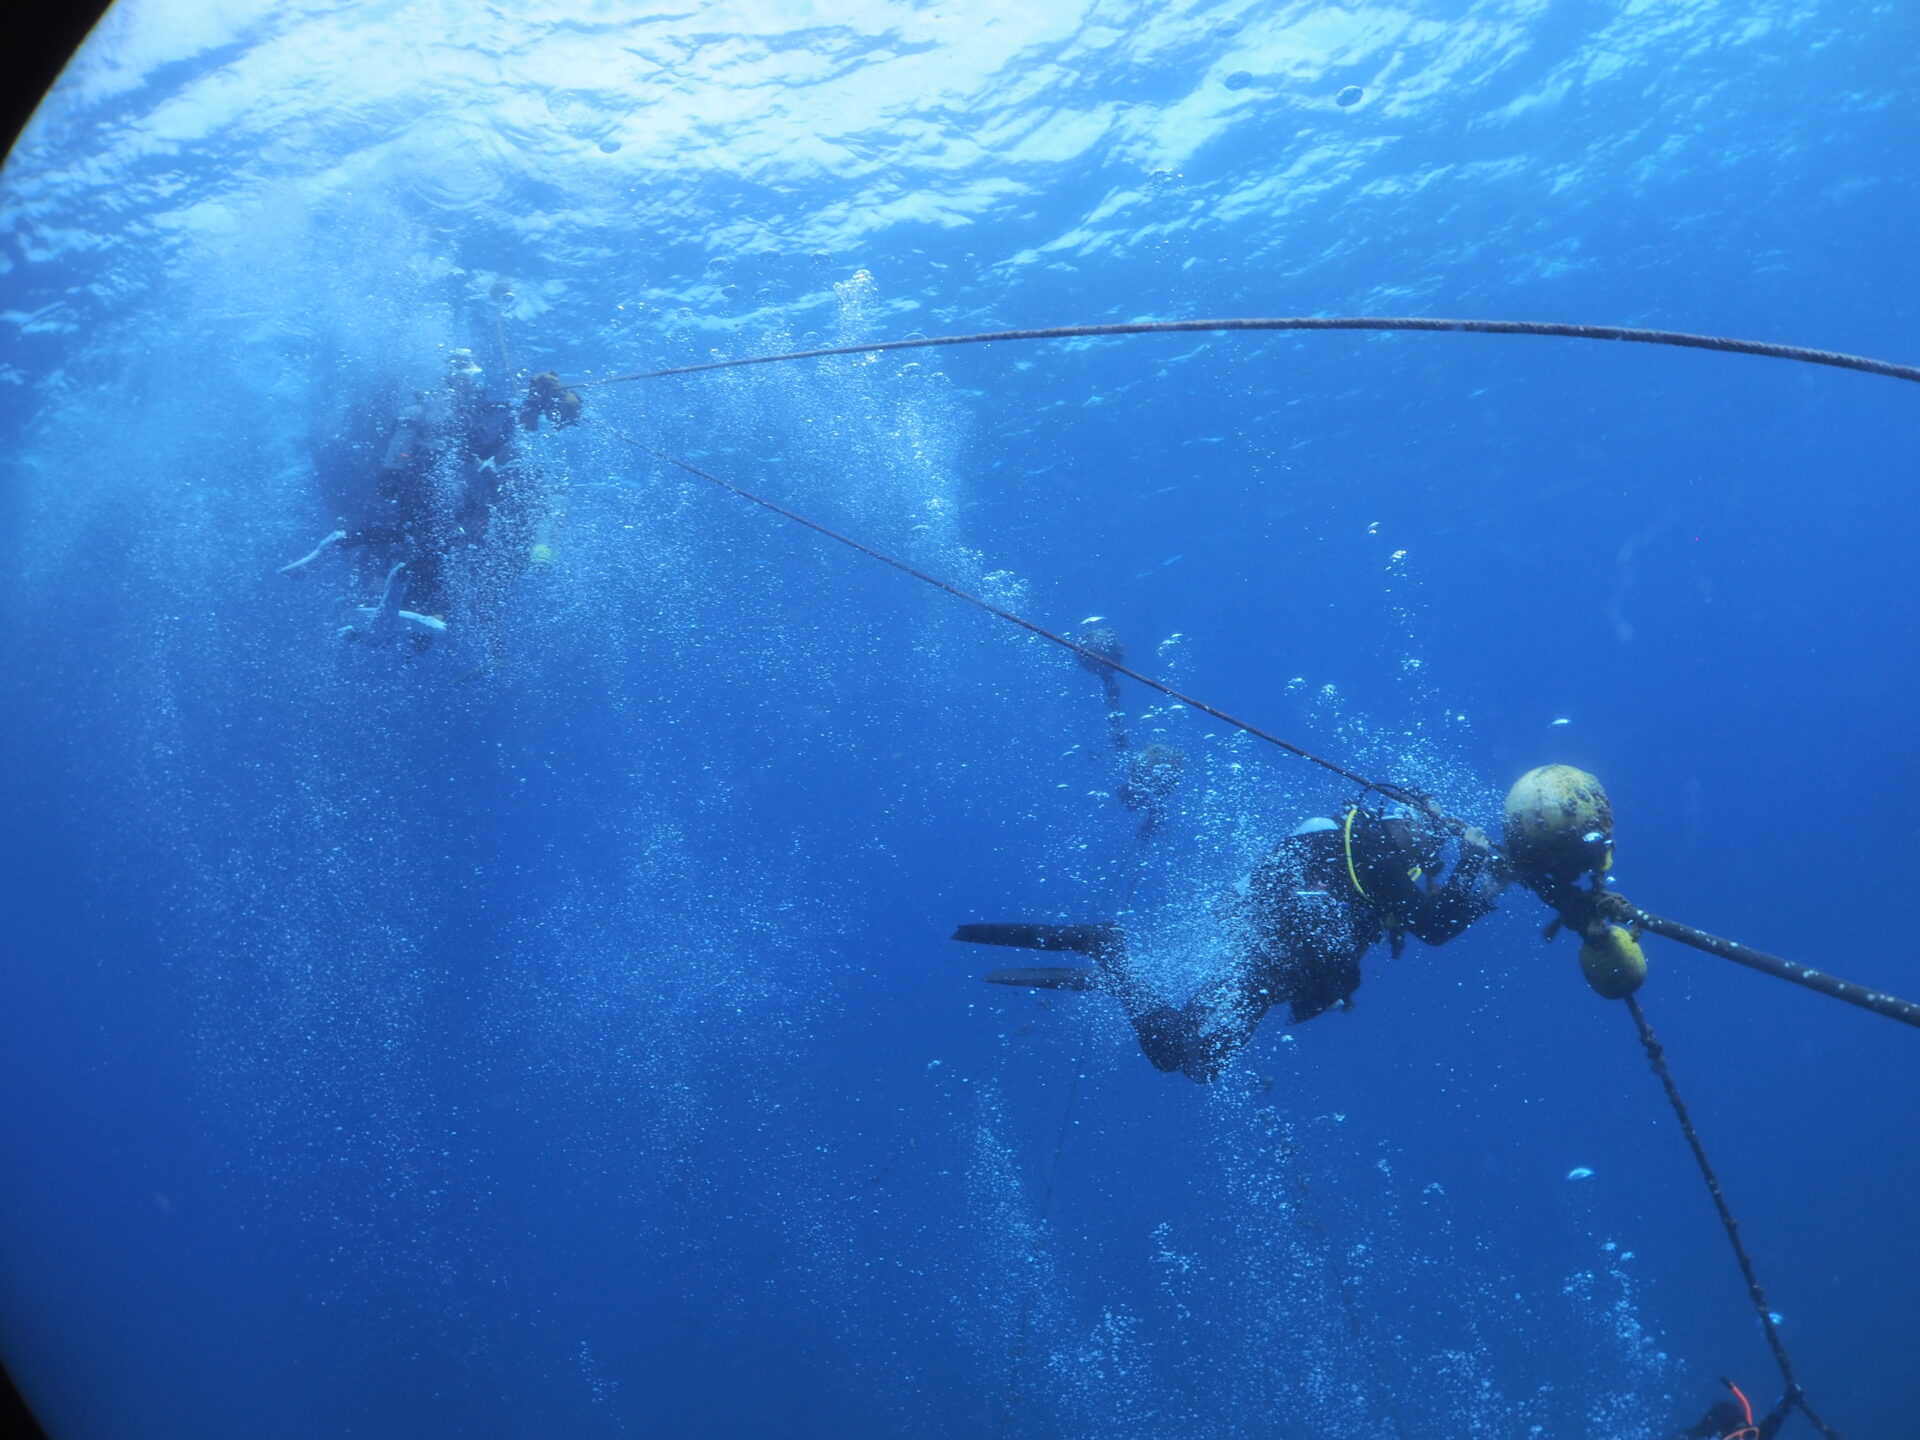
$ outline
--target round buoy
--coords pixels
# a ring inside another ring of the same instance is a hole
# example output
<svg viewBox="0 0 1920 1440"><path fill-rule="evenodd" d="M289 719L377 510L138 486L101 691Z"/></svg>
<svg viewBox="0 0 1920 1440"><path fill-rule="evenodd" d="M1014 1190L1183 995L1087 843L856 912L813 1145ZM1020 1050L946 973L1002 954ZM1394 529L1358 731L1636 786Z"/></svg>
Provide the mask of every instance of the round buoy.
<svg viewBox="0 0 1920 1440"><path fill-rule="evenodd" d="M1565 885L1587 873L1602 874L1611 866L1613 825L1610 801L1595 776L1571 766L1555 764L1532 769L1517 780L1505 800L1505 853L1522 880L1531 885Z"/></svg>
<svg viewBox="0 0 1920 1440"><path fill-rule="evenodd" d="M1619 925L1608 925L1604 937L1589 937L1582 946L1579 956L1580 967L1589 984L1596 993L1607 999L1622 999L1636 991L1646 979L1647 964L1642 947L1629 931Z"/></svg>

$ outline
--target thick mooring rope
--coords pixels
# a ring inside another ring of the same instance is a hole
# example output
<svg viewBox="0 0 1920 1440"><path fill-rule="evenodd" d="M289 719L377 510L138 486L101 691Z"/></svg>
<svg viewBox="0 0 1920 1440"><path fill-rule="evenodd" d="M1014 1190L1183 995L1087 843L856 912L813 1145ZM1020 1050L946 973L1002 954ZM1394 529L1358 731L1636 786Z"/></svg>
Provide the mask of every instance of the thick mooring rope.
<svg viewBox="0 0 1920 1440"><path fill-rule="evenodd" d="M1920 1028L1920 1005L1881 991L1874 990L1809 967L1629 906L1626 923L1758 971L1816 991L1877 1014Z"/></svg>
<svg viewBox="0 0 1920 1440"><path fill-rule="evenodd" d="M1817 1431L1828 1440L1842 1439L1808 1404L1776 1322L1717 1177L1665 1061L1664 1051L1636 999L1631 994L1624 998L1654 1072L1659 1079L1695 1158L1748 1289L1748 1294L1782 1378L1785 1396L1800 1408Z"/></svg>

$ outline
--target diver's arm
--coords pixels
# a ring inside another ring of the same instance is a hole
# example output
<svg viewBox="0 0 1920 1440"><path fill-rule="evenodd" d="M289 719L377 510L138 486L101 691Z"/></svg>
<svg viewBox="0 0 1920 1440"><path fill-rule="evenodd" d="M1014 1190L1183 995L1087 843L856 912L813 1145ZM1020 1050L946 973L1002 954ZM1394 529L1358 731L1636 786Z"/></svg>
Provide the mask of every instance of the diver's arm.
<svg viewBox="0 0 1920 1440"><path fill-rule="evenodd" d="M1781 1428L1797 1402L1797 1395L1791 1392L1782 1397L1768 1414L1758 1423L1756 1440L1773 1440Z"/></svg>
<svg viewBox="0 0 1920 1440"><path fill-rule="evenodd" d="M1450 940L1495 908L1499 891L1504 888L1492 866L1495 854L1481 835L1477 842L1471 835L1461 841L1461 860L1443 884L1431 892L1419 892L1398 916L1404 928L1421 941L1436 946Z"/></svg>

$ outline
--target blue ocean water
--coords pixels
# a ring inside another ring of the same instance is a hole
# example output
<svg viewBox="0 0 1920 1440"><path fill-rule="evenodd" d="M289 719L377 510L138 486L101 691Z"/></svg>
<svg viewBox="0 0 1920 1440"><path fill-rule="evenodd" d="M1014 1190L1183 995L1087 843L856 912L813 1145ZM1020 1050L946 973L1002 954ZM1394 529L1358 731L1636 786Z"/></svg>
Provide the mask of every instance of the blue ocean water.
<svg viewBox="0 0 1920 1440"><path fill-rule="evenodd" d="M366 584L343 565L280 576L360 495L398 407L469 347L503 399L548 368L573 381L807 346L1023 326L1241 314L1466 315L1667 326L1916 360L1915 27L1895 4L1612 0L1327 4L732 0L686 6L122 0L75 61L0 174L0 839L0 1354L55 1436L1409 1437L1668 1436L1736 1381L1771 1400L1773 1365L1705 1191L1621 1006L1597 999L1523 891L1448 947L1370 956L1353 1012L1263 1030L1212 1086L1154 1072L1107 998L988 987L956 921L1110 919L1121 905L1170 994L1223 963L1213 904L1296 821L1350 800L1352 786L1133 688L1129 732L1186 754L1172 818L1144 849L1122 804L1099 683L1064 652L649 458L621 436L676 454L1059 630L1104 616L1139 666L1302 744L1492 825L1511 779L1551 760L1593 769L1614 797L1619 888L1649 908L1902 994L1920 991L1908 914L1920 795L1908 734L1916 619L1911 387L1856 373L1649 347L1447 334L1145 337L806 362L585 389L587 425L528 436L549 546L495 614L419 650L337 640ZM1653 941L1645 1000L1817 1406L1849 1438L1909 1435L1920 1405L1914 1036L1883 1018Z"/></svg>

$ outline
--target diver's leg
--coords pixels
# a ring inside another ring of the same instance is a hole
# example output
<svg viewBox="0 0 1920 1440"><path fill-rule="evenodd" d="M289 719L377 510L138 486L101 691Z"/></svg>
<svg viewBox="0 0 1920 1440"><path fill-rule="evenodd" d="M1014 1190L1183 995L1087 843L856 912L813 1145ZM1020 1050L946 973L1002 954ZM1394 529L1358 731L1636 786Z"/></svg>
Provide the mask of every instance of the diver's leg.
<svg viewBox="0 0 1920 1440"><path fill-rule="evenodd" d="M961 925L952 938L967 942L1086 954L1094 963L1092 975L1083 970L1029 970L993 972L989 981L1032 988L1097 989L1117 997L1148 1059L1161 1071L1182 1072L1202 1084L1217 1077L1228 1059L1250 1040L1266 1010L1280 998L1264 968L1244 961L1234 972L1207 984L1182 1007L1168 1006L1132 972L1124 932L1115 924L1068 926L1016 922Z"/></svg>
<svg viewBox="0 0 1920 1440"><path fill-rule="evenodd" d="M343 627L338 635L342 641L383 640L389 638L396 632L402 612L400 608L407 592L406 563L394 562L386 573L379 597L374 605L357 607L360 623Z"/></svg>
<svg viewBox="0 0 1920 1440"><path fill-rule="evenodd" d="M1144 1053L1159 1070L1181 1072L1200 1084L1216 1079L1228 1060L1249 1042L1274 997L1270 986L1261 974L1245 969L1207 984L1182 1007L1159 1006L1129 1015Z"/></svg>
<svg viewBox="0 0 1920 1440"><path fill-rule="evenodd" d="M279 568L278 573L290 576L298 576L320 561L329 551L347 540L347 532L341 529L335 529L324 537L305 555Z"/></svg>
<svg viewBox="0 0 1920 1440"><path fill-rule="evenodd" d="M437 616L427 615L405 609L400 609L395 612L397 621L411 628L418 638L430 638L445 634L448 628L447 623Z"/></svg>
<svg viewBox="0 0 1920 1440"><path fill-rule="evenodd" d="M1291 1016L1290 1023L1301 1024L1337 1006L1347 1007L1362 978L1357 951L1326 953L1316 957L1296 975L1289 994Z"/></svg>

